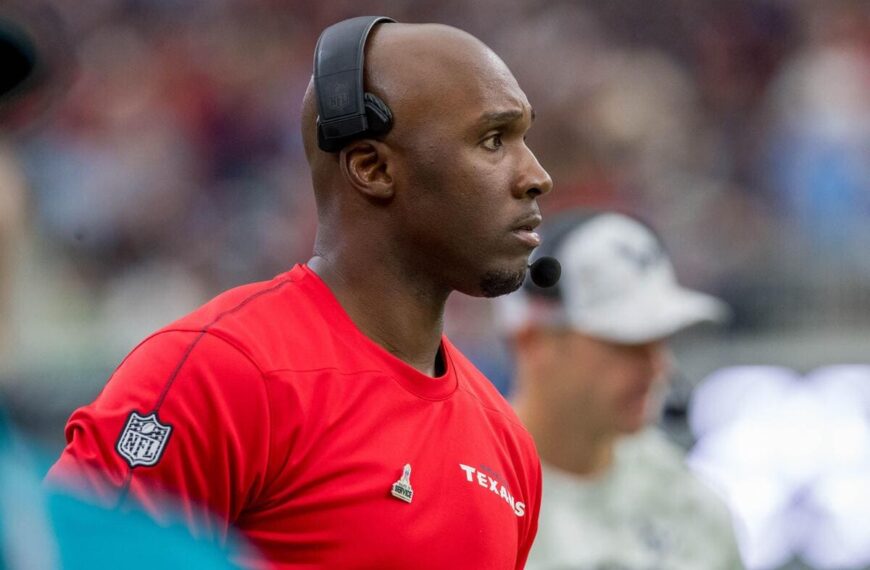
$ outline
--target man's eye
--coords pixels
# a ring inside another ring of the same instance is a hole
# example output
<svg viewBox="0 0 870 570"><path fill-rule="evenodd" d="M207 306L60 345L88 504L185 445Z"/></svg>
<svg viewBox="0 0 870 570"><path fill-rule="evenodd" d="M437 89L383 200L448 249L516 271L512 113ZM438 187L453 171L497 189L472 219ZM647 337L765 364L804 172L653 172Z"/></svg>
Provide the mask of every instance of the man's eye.
<svg viewBox="0 0 870 570"><path fill-rule="evenodd" d="M489 136L483 141L483 145L486 149L494 151L502 147L503 144L502 139L502 135L499 133Z"/></svg>

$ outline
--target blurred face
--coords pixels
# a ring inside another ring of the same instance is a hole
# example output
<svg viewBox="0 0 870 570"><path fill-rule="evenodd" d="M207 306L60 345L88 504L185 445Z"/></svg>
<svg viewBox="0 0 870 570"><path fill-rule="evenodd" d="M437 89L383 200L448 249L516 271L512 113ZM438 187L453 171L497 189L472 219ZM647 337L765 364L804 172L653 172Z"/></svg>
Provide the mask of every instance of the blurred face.
<svg viewBox="0 0 870 570"><path fill-rule="evenodd" d="M622 345L595 339L573 331L547 333L549 346L545 373L547 397L554 412L563 414L567 425L594 432L597 435L613 436L633 433L643 428L652 418L655 406L655 393L661 388L669 368L669 353L663 340L637 345Z"/></svg>
<svg viewBox="0 0 870 570"><path fill-rule="evenodd" d="M393 140L400 159L393 171L399 191L396 198L408 255L417 255L426 270L450 289L477 296L496 296L515 290L522 282L530 253L540 243L534 230L541 221L536 198L551 190L552 182L524 141L533 120L533 112L525 96L504 64L493 55L472 66L451 70L441 83L443 87L414 112L403 131L398 125Z"/></svg>

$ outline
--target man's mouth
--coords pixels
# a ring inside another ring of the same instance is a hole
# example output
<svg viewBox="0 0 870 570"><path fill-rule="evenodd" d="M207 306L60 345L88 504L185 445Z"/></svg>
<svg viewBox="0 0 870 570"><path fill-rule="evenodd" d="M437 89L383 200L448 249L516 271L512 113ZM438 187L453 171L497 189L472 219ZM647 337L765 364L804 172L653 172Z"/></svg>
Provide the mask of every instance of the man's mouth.
<svg viewBox="0 0 870 570"><path fill-rule="evenodd" d="M533 248L538 247L541 243L541 238L539 234L534 231L540 224L542 220L540 214L532 214L519 220L512 231L515 236L523 242Z"/></svg>
<svg viewBox="0 0 870 570"><path fill-rule="evenodd" d="M521 241L534 248L538 247L541 243L541 238L539 234L535 232L531 226L523 226L511 232Z"/></svg>

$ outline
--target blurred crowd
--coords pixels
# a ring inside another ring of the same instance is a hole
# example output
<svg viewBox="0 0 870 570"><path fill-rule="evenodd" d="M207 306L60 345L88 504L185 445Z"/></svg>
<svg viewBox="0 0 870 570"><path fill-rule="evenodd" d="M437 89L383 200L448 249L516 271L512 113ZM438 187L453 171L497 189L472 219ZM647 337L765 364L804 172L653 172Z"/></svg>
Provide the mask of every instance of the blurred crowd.
<svg viewBox="0 0 870 570"><path fill-rule="evenodd" d="M94 394L109 368L144 335L227 287L276 274L309 257L315 225L313 200L299 133L299 105L310 75L316 33L335 20L362 13L385 13L403 22L437 21L458 26L482 38L506 60L535 107L537 119L528 141L556 182L556 191L542 201L546 214L577 205L630 211L659 229L686 284L724 297L736 311L728 334L825 326L858 327L870 324L870 259L863 248L870 228L870 68L870 6L864 1L683 1L432 1L126 0L55 1L58 22L49 25L31 10L29 21L46 45L58 47L48 59L65 83L41 122L5 135L0 143L0 323L0 372L8 386L50 386L36 393L44 405L49 392L65 413ZM486 305L457 297L448 318L450 332L484 363L497 351ZM26 390L11 390L13 397L27 399Z"/></svg>
<svg viewBox="0 0 870 570"><path fill-rule="evenodd" d="M824 362L806 352L865 361L870 327L870 223L870 24L870 4L861 0L599 1L513 0L317 1L303 0L52 0L50 13L25 0L0 0L0 14L15 13L44 48L38 118L0 133L0 385L12 416L57 450L62 443L62 425L72 408L91 400L120 358L146 334L229 287L281 273L310 256L316 222L310 182L299 132L299 108L310 74L316 34L330 23L356 14L384 14L405 22L437 21L460 27L481 38L506 60L537 112L529 143L555 181L555 191L541 201L545 217L574 206L620 210L639 216L661 232L683 283L722 297L734 310L734 320L716 336L719 363L759 362L759 338L784 339L768 359L805 372ZM511 373L486 302L456 295L448 308L447 332L505 392ZM842 349L855 338L859 351Z"/></svg>

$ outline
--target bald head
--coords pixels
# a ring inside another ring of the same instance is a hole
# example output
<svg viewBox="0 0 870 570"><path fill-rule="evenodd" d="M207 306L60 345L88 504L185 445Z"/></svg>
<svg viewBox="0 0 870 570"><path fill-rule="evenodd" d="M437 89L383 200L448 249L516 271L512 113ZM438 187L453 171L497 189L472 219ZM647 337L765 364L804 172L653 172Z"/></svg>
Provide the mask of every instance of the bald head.
<svg viewBox="0 0 870 570"><path fill-rule="evenodd" d="M367 42L364 78L365 90L378 96L392 109L395 125L386 138L399 144L407 143L407 135L424 123L431 122L457 105L475 88L506 80L516 86L515 80L501 59L477 38L459 29L439 24L411 24L390 23L376 25ZM318 146L316 129L317 107L313 78L305 93L302 112L302 133L306 155L311 166L316 188L330 179L329 174L338 170L338 155L321 151Z"/></svg>
<svg viewBox="0 0 870 570"><path fill-rule="evenodd" d="M532 107L503 61L479 40L464 32L447 26L386 23L376 26L367 42L364 74L365 90L381 98L392 110L392 127L386 134L365 136L347 143L338 153L327 153L318 148L316 126L317 107L314 86L309 85L303 108L303 136L311 170L318 212L317 257L368 262L373 267L391 266L391 278L414 279L416 290L429 289L445 295L454 290L473 295L499 295L514 289L521 284L536 237L530 231L537 223L537 197L548 192L553 183L524 141L533 119Z"/></svg>

